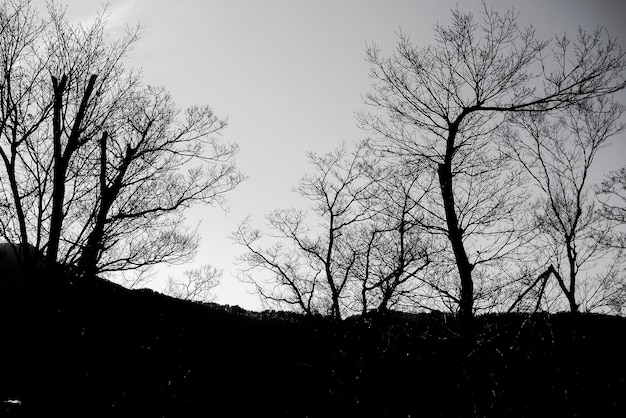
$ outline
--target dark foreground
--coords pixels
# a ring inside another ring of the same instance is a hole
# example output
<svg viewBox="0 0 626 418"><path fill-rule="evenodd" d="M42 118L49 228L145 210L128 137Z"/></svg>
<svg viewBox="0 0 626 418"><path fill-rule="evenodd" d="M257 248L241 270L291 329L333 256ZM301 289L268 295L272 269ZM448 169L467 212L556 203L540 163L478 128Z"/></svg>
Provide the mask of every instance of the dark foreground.
<svg viewBox="0 0 626 418"><path fill-rule="evenodd" d="M100 280L70 283L51 279L30 287L27 293L0 289L0 416L100 416L177 417L191 416L222 417L391 417L486 416L493 417L584 416L593 417L626 416L626 353L624 343L626 319L586 315L487 316L476 319L477 345L469 356L461 343L455 319L439 314L412 315L396 313L349 319L337 324L321 318L308 319L287 313L254 314L237 309L182 302L148 291L129 291Z"/></svg>

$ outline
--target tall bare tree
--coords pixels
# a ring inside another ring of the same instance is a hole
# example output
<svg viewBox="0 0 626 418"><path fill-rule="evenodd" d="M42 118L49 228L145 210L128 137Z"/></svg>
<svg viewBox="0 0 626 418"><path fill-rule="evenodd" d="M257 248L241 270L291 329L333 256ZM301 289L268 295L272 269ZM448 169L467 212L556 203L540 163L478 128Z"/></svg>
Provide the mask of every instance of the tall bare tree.
<svg viewBox="0 0 626 418"><path fill-rule="evenodd" d="M147 87L136 91L120 110L100 138L97 175L91 180L98 185L97 192L90 198L95 204L77 239L85 244L79 248L77 264L83 271L100 272L125 270L165 262L172 262L188 259L197 247L196 233L184 229L183 210L196 203L211 204L224 202L224 195L244 179L232 162L237 150L237 145L220 143L215 137L227 124L218 119L209 107L193 107L183 110L177 109L171 97L163 88Z"/></svg>
<svg viewBox="0 0 626 418"><path fill-rule="evenodd" d="M47 66L52 83L52 147L51 204L47 242L46 258L48 263L56 263L67 213L71 211L70 205L85 195L91 185L82 181L85 177L84 171L89 169L85 165L86 156L96 148L103 128L118 106L129 99L129 95L139 80L124 68L123 60L138 37L138 28L128 31L126 36L112 43L106 41L106 21L101 14L90 27L72 26L65 17L63 10L51 4L49 8L50 18L48 35L45 41L48 61Z"/></svg>
<svg viewBox="0 0 626 418"><path fill-rule="evenodd" d="M247 251L241 258L247 269L242 271L244 281L254 284L263 300L297 308L307 314L326 313L338 320L347 313L365 313L370 310L385 311L394 307L414 307L421 290L431 284L425 275L438 248L423 233L418 201L423 195L415 173L402 164L385 166L379 159L371 155L367 141L356 143L354 153L342 147L323 156L308 154L314 171L302 179L296 191L312 203L309 210L276 210L266 217L270 237L277 240L269 246L261 247L263 236L262 230L251 228L249 218L231 235L236 242L246 247ZM258 275L264 271L269 277Z"/></svg>
<svg viewBox="0 0 626 418"><path fill-rule="evenodd" d="M340 319L344 310L344 303L353 273L356 268L359 253L351 244L350 228L372 216L363 206L371 191L371 180L362 174L366 168L360 160L365 148L360 145L351 156L344 146L321 157L310 152L309 159L314 172L302 178L295 191L311 203L310 212L296 209L276 210L266 216L267 225L273 237L280 240L272 246L265 248L260 247L258 241L262 236L262 231L250 227L246 221L232 235L234 241L246 247L248 252L242 256L242 261L252 268L261 268L270 272L272 285L268 286L246 273L244 279L254 283L262 296L267 300L299 307L303 311L308 313L323 312L335 319Z"/></svg>
<svg viewBox="0 0 626 418"><path fill-rule="evenodd" d="M366 96L366 102L386 114L361 113L360 124L378 134L380 149L391 154L407 156L428 165L440 186L430 192L438 195L435 207L437 223L432 226L445 233L457 268L459 288L459 315L469 324L475 309L475 279L493 276L477 269L482 263L486 268L492 259L501 262L519 242L515 232L525 227L518 222L523 198L521 178L511 178L508 169L500 169L510 162L500 149L498 138L492 134L507 113L533 110L546 112L567 107L616 92L624 87L624 54L616 42L600 29L590 34L580 31L574 43L565 37L556 38L552 46L546 41L537 40L533 28L520 28L514 11L501 13L485 6L479 18L454 9L450 26L435 25L435 44L422 48L414 46L407 35L401 34L395 54L385 58L375 45L368 47L366 57L372 68L373 91Z"/></svg>
<svg viewBox="0 0 626 418"><path fill-rule="evenodd" d="M362 314L370 310L385 311L391 308L413 309L417 307L426 307L423 303L426 297L423 291L433 283L426 277L437 252L435 241L425 234L421 225L423 215L420 209L420 200L424 195L419 183L419 177L409 164L392 164L386 165L378 159L369 159L366 174L371 180L372 191L365 206L371 215L367 221L360 223L350 231L350 243L358 256L354 276Z"/></svg>
<svg viewBox="0 0 626 418"><path fill-rule="evenodd" d="M605 277L598 277L589 270L600 262L605 262L611 255L612 249L601 244L598 237L611 228L605 217L601 217L590 182L592 166L600 150L608 145L610 138L623 130L623 126L618 122L623 112L623 107L604 97L577 103L553 115L543 112L515 113L507 130L503 132L512 154L521 164L531 177L538 190L538 200L536 210L536 228L541 232L539 237L546 245L537 245L546 256L547 263L552 263L554 267L550 270L567 301L571 312L577 312L582 302L587 309L602 307L603 301L609 299L613 287ZM610 266L605 276L611 275L614 268ZM516 131L513 126L521 128Z"/></svg>
<svg viewBox="0 0 626 418"><path fill-rule="evenodd" d="M307 315L313 315L321 312L324 297L321 293L319 283L321 279L321 270L316 266L310 263L308 257L288 244L288 237L281 237L271 245L263 245L264 234L262 230L251 225L251 218L248 217L238 225L237 229L230 234L232 241L246 248L246 252L238 258L242 265L240 272L240 280L253 285L263 304L269 308L292 309ZM293 210L291 214L290 222L299 224L304 221L304 213Z"/></svg>
<svg viewBox="0 0 626 418"><path fill-rule="evenodd" d="M0 233L5 240L12 242L22 242L25 250L23 256L28 266L29 252L29 224L28 219L32 213L29 208L38 207L37 200L34 196L37 190L28 166L24 161L29 155L31 138L36 137L41 128L45 126L51 113L52 99L46 93L46 84L44 80L47 74L44 61L39 56L36 46L38 40L45 36L47 28L46 22L39 19L36 12L28 2L16 1L5 1L0 8L0 69L1 73L0 88L0 155L3 165L0 177L1 202Z"/></svg>
<svg viewBox="0 0 626 418"><path fill-rule="evenodd" d="M607 231L599 237L602 243L610 247L626 250L626 220L626 166L611 172L596 189L600 202L600 206L601 216L610 222L616 224L617 228Z"/></svg>
<svg viewBox="0 0 626 418"><path fill-rule="evenodd" d="M123 61L138 38L139 27L129 28L123 37L110 41L106 29L106 10L97 16L91 25L70 24L62 9L50 2L47 17L40 19L28 1L12 0L3 3L1 36L2 80L0 87L0 153L3 163L0 208L2 212L1 233L7 241L29 244L45 251L48 264L60 262L74 265L87 274L145 268L160 262L170 262L188 259L198 246L198 231L184 227L184 210L192 205L222 203L225 195L245 178L232 163L238 146L220 143L217 137L226 125L208 107L196 106L180 110L165 89L145 86L137 72L128 69Z"/></svg>

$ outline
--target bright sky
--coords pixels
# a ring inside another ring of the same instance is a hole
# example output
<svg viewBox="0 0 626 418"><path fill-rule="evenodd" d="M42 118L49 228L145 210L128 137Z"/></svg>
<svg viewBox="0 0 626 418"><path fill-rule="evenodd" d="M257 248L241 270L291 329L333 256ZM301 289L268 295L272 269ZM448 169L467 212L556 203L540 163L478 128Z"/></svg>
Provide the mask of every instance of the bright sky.
<svg viewBox="0 0 626 418"><path fill-rule="evenodd" d="M310 151L324 153L341 144L365 138L367 134L356 126L354 113L364 108L362 97L371 86L364 54L366 44L375 41L387 55L392 52L400 29L411 36L415 44L432 44L434 23L450 23L450 10L458 3L461 10L477 12L483 7L481 1L419 0L281 0L110 0L109 5L111 35L116 36L126 24L143 24L142 38L135 46L129 61L131 66L143 68L145 83L165 86L172 94L178 105L209 104L219 117L229 117L229 127L224 131L223 140L237 143L242 147L236 163L250 178L230 194L230 211L226 213L217 207L191 211L188 218L202 218L201 232L203 239L197 260L189 268L208 263L225 270L222 284L216 288L219 303L236 304L248 309L259 309L259 299L234 278L236 257L243 250L226 239L228 235L249 213L259 225L263 215L273 209L300 205L291 189L307 170L305 152ZM590 31L598 25L604 26L626 47L626 3L622 0L500 0L491 4L503 11L514 5L522 25L533 24L542 38L565 32L574 36L578 25ZM102 6L102 0L67 0L68 16L75 21L89 21ZM613 140L615 146L603 155L603 168L614 169L626 164L626 134ZM162 267L151 287L161 290L165 276L181 272L181 267ZM43 9L44 0L34 0L34 4Z"/></svg>

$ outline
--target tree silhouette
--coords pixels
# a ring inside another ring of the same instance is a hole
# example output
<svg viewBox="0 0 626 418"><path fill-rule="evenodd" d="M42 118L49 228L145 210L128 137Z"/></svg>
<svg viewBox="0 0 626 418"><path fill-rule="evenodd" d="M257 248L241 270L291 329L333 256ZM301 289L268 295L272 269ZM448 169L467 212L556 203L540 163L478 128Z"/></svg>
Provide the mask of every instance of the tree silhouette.
<svg viewBox="0 0 626 418"><path fill-rule="evenodd" d="M623 113L623 107L603 97L571 106L553 115L542 112L525 112L512 115L512 124L501 134L508 141L511 152L529 174L538 189L538 200L535 212L536 229L540 232L536 246L541 248L547 263L554 264L551 272L568 303L571 313L577 312L582 302L586 309L601 308L617 289L613 266L610 262L605 273L594 273L588 270L617 255L613 249L601 244L600 236L613 227L597 208L597 202L590 186L590 171L599 151L606 146L611 137L623 131L623 126L617 123ZM512 127L520 127L521 134Z"/></svg>
<svg viewBox="0 0 626 418"><path fill-rule="evenodd" d="M520 217L525 198L520 177L511 176L509 159L500 150L500 142L494 131L510 112L547 112L565 108L616 92L624 87L624 54L616 43L600 29L590 34L580 31L574 43L565 37L557 38L550 49L550 42L537 40L532 28L520 29L515 12L500 13L485 6L478 20L471 14L453 10L451 26L435 25L435 44L422 48L414 46L406 35L401 34L395 54L386 58L375 44L367 48L367 56L373 80L373 91L366 96L367 103L383 111L384 115L365 113L360 114L360 124L378 135L378 149L389 154L407 156L428 167L440 186L431 190L436 196L432 229L445 232L456 266L460 294L458 306L460 316L469 324L475 309L476 278L492 276L485 270L493 261L500 262L525 239L518 234L527 229Z"/></svg>
<svg viewBox="0 0 626 418"><path fill-rule="evenodd" d="M597 188L596 191L600 199L601 210L601 216L613 223L617 224L617 228L605 232L599 238L601 242L605 245L623 250L626 249L626 233L623 228L626 226L626 167L622 167L621 169L611 172Z"/></svg>
<svg viewBox="0 0 626 418"><path fill-rule="evenodd" d="M272 235L281 240L271 247L260 248L257 241L262 237L262 231L250 227L249 220L244 221L231 236L235 242L246 247L249 252L240 257L253 269L266 269L273 275L274 286L265 286L244 272L244 280L254 283L261 295L267 300L299 307L302 311L310 314L318 312L328 313L334 319L341 319L345 300L360 252L351 245L351 227L369 218L371 214L365 209L365 203L372 192L371 181L363 175L365 168L361 160L365 148L360 146L351 156L344 146L322 156L310 153L309 160L314 169L313 173L302 178L295 190L303 197L311 202L310 210L320 227L315 229L308 224L309 212L295 208L275 210L266 216L266 221Z"/></svg>
<svg viewBox="0 0 626 418"><path fill-rule="evenodd" d="M45 251L47 264L59 262L73 265L86 274L145 269L157 263L188 260L198 246L197 231L184 227L184 210L194 204L222 204L225 194L245 179L232 163L238 146L220 143L217 137L227 123L217 118L209 107L199 106L179 110L165 89L144 85L139 73L125 67L124 60L137 40L139 27L129 28L123 37L110 41L106 29L106 10L97 16L91 25L73 25L66 19L63 9L50 4L47 17L40 19L28 1L7 1L0 14L2 22L0 57L2 64L2 78L0 86L0 153L2 160L0 209L2 213L1 234L7 241L28 244Z"/></svg>
<svg viewBox="0 0 626 418"><path fill-rule="evenodd" d="M425 288L432 290L431 282L425 276L437 251L437 247L423 235L418 202L422 190L417 183L418 177L408 175L405 168L396 165L384 166L379 159L371 155L366 141L361 141L351 153L345 145L322 156L310 153L309 158L313 171L301 179L295 191L312 203L308 210L292 208L275 210L266 216L267 235L276 240L272 245L262 247L264 235L260 229L253 228L248 217L230 237L248 250L239 259L247 265L241 276L243 281L253 284L264 301L283 307L289 306L307 314L324 313L338 320L350 313L365 313L370 310L387 311L393 307L410 306L423 296L420 292ZM254 275L263 271L271 275L265 279Z"/></svg>
<svg viewBox="0 0 626 418"><path fill-rule="evenodd" d="M425 234L422 226L423 214L420 209L420 201L424 196L423 190L419 182L420 178L410 164L403 163L386 165L380 159L368 158L367 169L364 175L371 180L371 193L366 203L367 210L371 214L369 220L360 223L349 233L351 245L359 256L354 273L356 291L362 314L372 309L383 312L391 308L414 309L416 305L425 307L426 294L431 290L433 283L425 277L440 265L433 262L438 252L436 241Z"/></svg>
<svg viewBox="0 0 626 418"><path fill-rule="evenodd" d="M185 300L190 300L202 302L211 302L215 299L215 295L211 291L219 284L219 280L222 276L223 272L210 265L205 265L201 267L184 271L181 278L168 277L167 283L164 292L170 296Z"/></svg>

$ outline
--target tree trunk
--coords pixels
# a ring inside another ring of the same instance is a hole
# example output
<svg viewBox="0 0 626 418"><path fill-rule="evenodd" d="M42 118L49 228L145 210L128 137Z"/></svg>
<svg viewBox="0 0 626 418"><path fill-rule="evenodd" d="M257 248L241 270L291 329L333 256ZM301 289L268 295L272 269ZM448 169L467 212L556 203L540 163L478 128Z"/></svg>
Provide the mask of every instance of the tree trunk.
<svg viewBox="0 0 626 418"><path fill-rule="evenodd" d="M338 293L337 295L335 291L332 296L332 318L338 321L341 320L341 314Z"/></svg>
<svg viewBox="0 0 626 418"><path fill-rule="evenodd" d="M362 305L361 314L362 316L366 315L367 311L367 289L366 285L363 285L361 289L361 295Z"/></svg>
<svg viewBox="0 0 626 418"><path fill-rule="evenodd" d="M5 160L5 164L9 179L9 182L18 220L20 232L20 243L24 246L23 261L25 266L30 266L30 254L28 242L28 234L26 225L25 216L19 194L19 191L15 174L15 160L13 156L11 162L7 161L5 154L2 155Z"/></svg>
<svg viewBox="0 0 626 418"><path fill-rule="evenodd" d="M330 289L332 305L331 308L331 316L333 319L340 320L341 316L339 301L339 291L334 281L334 275L331 267L334 247L335 231L334 222L335 218L331 207L329 227L329 240L326 253L326 257L324 261L325 272L326 274L326 279Z"/></svg>
<svg viewBox="0 0 626 418"><path fill-rule="evenodd" d="M104 228L106 219L105 214L107 213L100 210L97 216L94 228L89 235L85 246L82 250L81 255L78 261L78 267L84 276L91 277L97 273L97 265L99 256L101 252L103 239L104 239Z"/></svg>
<svg viewBox="0 0 626 418"><path fill-rule="evenodd" d="M62 76L60 83L56 77L52 76L54 98L53 107L53 156L54 160L52 210L50 220L50 230L46 260L47 265L56 264L64 217L63 208L65 197L65 182L70 161L75 151L82 145L80 140L87 108L89 100L94 88L97 75L91 75L86 89L82 96L80 106L76 115L65 149L61 149L61 139L64 130L63 111L63 96L67 83L67 75Z"/></svg>
<svg viewBox="0 0 626 418"><path fill-rule="evenodd" d="M454 205L454 197L452 187L452 176L450 168L443 164L440 164L438 171L448 230L448 237L453 250L460 279L460 289L459 315L463 323L473 317L473 304L474 302L472 272L472 267L467 256L463 243L463 232L458 225L458 221Z"/></svg>
<svg viewBox="0 0 626 418"><path fill-rule="evenodd" d="M110 210L118 196L122 186L127 170L134 158L136 150L128 146L117 175L113 180L111 186L107 185L106 174L107 161L106 152L106 145L108 136L108 132L104 131L100 141L100 202L94 226L88 237L87 242L78 261L79 270L86 276L91 276L97 274L97 265L99 257L103 249L104 236L104 232Z"/></svg>
<svg viewBox="0 0 626 418"><path fill-rule="evenodd" d="M447 141L446 154L443 163L438 165L438 176L445 213L448 232L448 238L451 244L459 274L460 288L459 315L464 332L471 334L471 329L473 316L474 296L472 274L473 267L469 261L463 242L463 230L459 227L458 218L456 212L453 187L452 162L455 150L454 144L459 125L464 115L463 113L455 123L450 126Z"/></svg>
<svg viewBox="0 0 626 418"><path fill-rule="evenodd" d="M51 265L55 263L57 259L58 250L62 224L62 209L65 192L65 173L68 167L64 167L64 161L61 146L61 139L63 128L62 114L63 102L63 95L67 82L67 77L65 74L59 83L57 78L52 76L54 98L53 105L53 158L54 162L53 175L53 199L47 250L46 257L46 264Z"/></svg>
<svg viewBox="0 0 626 418"><path fill-rule="evenodd" d="M567 249L569 265L569 276L570 274L569 292L565 292L570 308L570 312L575 315L578 311L578 305L576 302L576 297L575 293L576 289L577 273L576 265L577 257L576 249L569 239L567 245Z"/></svg>
<svg viewBox="0 0 626 418"><path fill-rule="evenodd" d="M381 301L378 306L377 311L380 312L386 312L388 309L389 301L390 301L393 290L388 289L384 289L386 290L383 290L383 296Z"/></svg>

